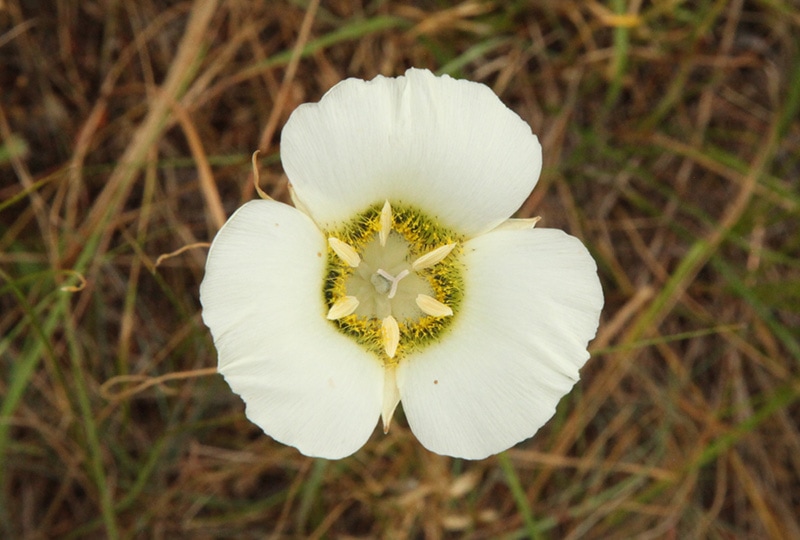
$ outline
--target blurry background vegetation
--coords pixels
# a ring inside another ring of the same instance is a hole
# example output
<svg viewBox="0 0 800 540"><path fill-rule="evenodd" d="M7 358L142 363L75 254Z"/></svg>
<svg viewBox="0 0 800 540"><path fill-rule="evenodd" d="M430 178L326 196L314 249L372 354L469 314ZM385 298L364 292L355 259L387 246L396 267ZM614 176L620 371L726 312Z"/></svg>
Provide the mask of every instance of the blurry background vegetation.
<svg viewBox="0 0 800 540"><path fill-rule="evenodd" d="M438 1L304 0L226 1L2 0L0 12L0 538L800 538L800 122L800 3L787 0ZM500 456L473 463L434 455L421 448L400 416L387 437L377 431L363 450L342 461L313 460L271 440L245 419L240 400L213 371L217 357L199 311L198 292L208 243L227 215L254 195L249 155L260 148L261 186L276 199L289 200L278 155L280 127L297 104L316 100L341 78L400 74L410 65L484 82L531 125L543 142L545 166L540 183L518 215L542 215L543 226L563 228L585 241L597 259L608 304L581 381L541 433Z"/></svg>

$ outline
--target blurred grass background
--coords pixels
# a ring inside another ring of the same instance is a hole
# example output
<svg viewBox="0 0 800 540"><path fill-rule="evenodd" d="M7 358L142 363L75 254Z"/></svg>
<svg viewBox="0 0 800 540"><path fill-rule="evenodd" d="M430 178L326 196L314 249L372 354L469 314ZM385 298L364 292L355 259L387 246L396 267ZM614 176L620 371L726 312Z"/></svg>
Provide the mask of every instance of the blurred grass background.
<svg viewBox="0 0 800 540"><path fill-rule="evenodd" d="M295 0L231 1L3 0L0 11L0 538L800 538L800 55L800 3L787 0L477 1ZM255 196L249 155L260 148L261 185L274 199L289 200L278 154L280 128L297 104L315 100L345 76L399 75L410 65L484 82L529 123L543 142L545 166L539 185L519 213L582 238L597 258L608 303L582 380L540 434L499 456L473 463L434 455L418 445L401 416L387 437L378 431L358 454L337 462L313 460L273 441L244 418L242 403L214 372L216 354L199 312L198 294L208 241L233 209Z"/></svg>

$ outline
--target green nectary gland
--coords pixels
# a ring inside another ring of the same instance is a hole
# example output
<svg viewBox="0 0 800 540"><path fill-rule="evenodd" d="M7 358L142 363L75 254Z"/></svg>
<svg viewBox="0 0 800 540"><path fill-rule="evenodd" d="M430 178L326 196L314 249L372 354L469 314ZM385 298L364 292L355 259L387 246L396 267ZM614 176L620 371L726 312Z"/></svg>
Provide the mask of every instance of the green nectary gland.
<svg viewBox="0 0 800 540"><path fill-rule="evenodd" d="M360 317L353 314L331 322L343 333L387 363L395 363L411 353L422 349L441 338L457 317L464 293L463 267L460 263L461 247L464 238L443 227L417 210L403 205L392 203L392 232L401 235L408 243L410 261L445 244L457 243L456 248L440 263L422 270L417 273L428 278L437 300L452 308L454 316L444 317L422 316L418 321L398 320L400 340L396 356L391 360L386 357L381 340L381 320L373 318ZM335 237L349 244L360 253L366 245L376 237L380 228L380 219L382 204L375 204L357 216L339 230L326 231L327 236ZM329 309L343 293L346 281L355 270L342 261L332 250L328 248L326 273L323 290L325 304Z"/></svg>

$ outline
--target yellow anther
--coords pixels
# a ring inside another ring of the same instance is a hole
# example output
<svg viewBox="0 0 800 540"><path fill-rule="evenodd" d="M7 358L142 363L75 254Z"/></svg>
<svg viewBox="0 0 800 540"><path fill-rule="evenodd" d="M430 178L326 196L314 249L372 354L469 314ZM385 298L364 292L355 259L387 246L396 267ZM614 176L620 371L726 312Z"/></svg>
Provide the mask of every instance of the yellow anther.
<svg viewBox="0 0 800 540"><path fill-rule="evenodd" d="M420 309L422 311L428 315L435 317L453 316L453 312L450 307L430 296L423 294L418 294L415 300L417 305Z"/></svg>
<svg viewBox="0 0 800 540"><path fill-rule="evenodd" d="M330 320L337 320L353 313L357 308L359 304L359 300L354 296L343 296L336 301L331 307L325 317Z"/></svg>
<svg viewBox="0 0 800 540"><path fill-rule="evenodd" d="M386 353L389 358L394 358L399 344L400 335L398 323L393 316L389 315L382 320L382 344Z"/></svg>
<svg viewBox="0 0 800 540"><path fill-rule="evenodd" d="M454 249L457 244L452 242L451 244L447 244L435 249L416 259L412 264L412 270L417 271L431 267L442 261Z"/></svg>
<svg viewBox="0 0 800 540"><path fill-rule="evenodd" d="M329 245L339 258L351 267L355 268L359 266L361 259L356 250L350 245L334 237L329 237L328 240Z"/></svg>
<svg viewBox="0 0 800 540"><path fill-rule="evenodd" d="M393 219L391 205L387 199L382 209L380 215L380 221L379 238L381 246L385 247L390 231L391 231Z"/></svg>

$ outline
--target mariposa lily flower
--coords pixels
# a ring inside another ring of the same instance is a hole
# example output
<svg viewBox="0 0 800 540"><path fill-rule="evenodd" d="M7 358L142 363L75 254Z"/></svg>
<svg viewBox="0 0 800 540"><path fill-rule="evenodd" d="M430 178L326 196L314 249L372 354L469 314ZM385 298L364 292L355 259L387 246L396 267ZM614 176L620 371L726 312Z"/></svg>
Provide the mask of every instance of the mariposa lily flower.
<svg viewBox="0 0 800 540"><path fill-rule="evenodd" d="M349 79L336 85L316 104L303 104L292 113L281 135L281 157L292 188L294 207L270 200L254 200L241 207L219 231L210 250L201 291L204 320L211 330L219 357L219 372L246 403L246 416L272 437L310 456L342 458L364 446L381 417L387 432L396 407L401 401L409 427L427 449L442 454L477 460L503 450L533 435L553 415L558 401L572 389L588 356L586 346L596 333L603 298L594 261L580 241L558 230L534 228L535 220L508 219L532 191L541 170L541 147L529 127L485 85L411 69L399 78Z"/></svg>

